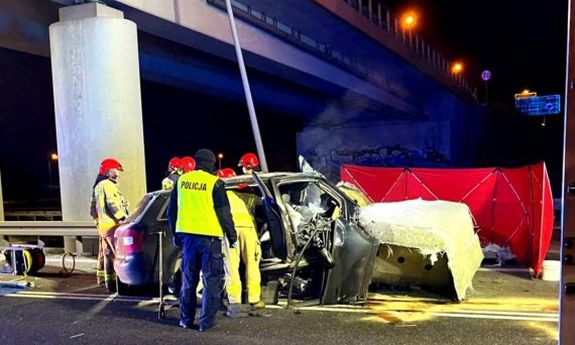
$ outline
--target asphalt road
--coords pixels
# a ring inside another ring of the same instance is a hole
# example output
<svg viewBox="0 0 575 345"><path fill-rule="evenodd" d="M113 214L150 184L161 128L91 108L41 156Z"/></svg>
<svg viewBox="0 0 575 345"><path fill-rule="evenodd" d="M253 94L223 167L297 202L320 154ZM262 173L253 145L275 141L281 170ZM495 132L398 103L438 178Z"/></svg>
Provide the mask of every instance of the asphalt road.
<svg viewBox="0 0 575 345"><path fill-rule="evenodd" d="M481 271L476 274L473 290L465 302L455 303L417 292L381 291L370 295L370 301L364 306L313 306L287 310L281 306L269 306L259 316L240 319L229 319L220 314L217 327L205 333L178 328L178 308L169 309L164 320L157 320L157 300L150 297L131 297L108 295L96 285L89 260L71 278L64 278L59 275L56 266L49 267L38 277L22 277L17 280L31 282L35 286L25 289L13 288L0 284L0 344L222 344L395 344L479 344L483 345L512 344L557 344L557 283L531 280L524 271ZM0 281L14 281L14 277L2 276Z"/></svg>

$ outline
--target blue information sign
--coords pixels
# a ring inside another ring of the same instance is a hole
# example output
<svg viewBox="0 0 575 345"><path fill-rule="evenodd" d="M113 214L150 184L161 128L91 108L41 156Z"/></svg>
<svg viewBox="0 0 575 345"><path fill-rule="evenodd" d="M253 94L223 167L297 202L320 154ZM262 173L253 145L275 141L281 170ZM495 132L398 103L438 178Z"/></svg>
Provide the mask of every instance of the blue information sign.
<svg viewBox="0 0 575 345"><path fill-rule="evenodd" d="M544 96L534 96L534 97L515 99L515 108L521 112L531 116L540 115L548 115L559 114L561 111L561 99L560 95L548 95Z"/></svg>

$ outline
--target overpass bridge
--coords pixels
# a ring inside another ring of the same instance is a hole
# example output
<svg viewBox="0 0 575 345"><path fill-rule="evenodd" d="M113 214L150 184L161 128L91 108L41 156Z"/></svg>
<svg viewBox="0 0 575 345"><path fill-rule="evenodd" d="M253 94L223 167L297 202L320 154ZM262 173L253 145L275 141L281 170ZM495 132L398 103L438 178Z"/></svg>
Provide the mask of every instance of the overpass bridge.
<svg viewBox="0 0 575 345"><path fill-rule="evenodd" d="M0 0L0 55L15 68L6 68L7 81L26 78L32 86L36 76L24 73L29 66L22 57L43 64L50 58L55 110L45 108L46 116L56 118L63 221L87 221L86 206L98 162L105 156L117 156L127 167L123 187L131 204L135 205L146 189L146 167L153 163L164 163L174 139L166 138L165 144L151 143L150 137L160 133L161 119L182 124L173 130L180 136L192 127L211 128L214 123L222 123L227 137L219 148L253 147L251 139L230 129L247 124L242 86L232 45L232 38L223 0L107 0L106 5L91 3L74 5L74 0ZM444 166L465 164L475 142L473 129L480 122L481 112L470 88L462 77L449 75L449 61L417 36L401 30L395 17L377 0L233 0L233 6L259 120L265 123L264 147L270 147L271 169L285 169L299 152L330 177L337 178L339 163L434 165ZM191 100L186 114L179 113L169 101L162 107L148 105L159 86L171 88L161 90L184 90ZM136 23L137 39L122 31L105 23ZM106 122L111 119L120 122L103 143L96 135L110 130ZM215 143L211 138L197 143L190 137L192 150ZM212 113L221 102L237 115ZM77 23L98 18L98 30L90 31L90 26ZM0 86L0 91L10 92L8 83ZM8 109L11 105L5 99L0 109ZM136 54L123 50L134 45ZM140 101L140 81L144 97ZM10 109L0 116L18 111ZM283 126L284 121L296 124Z"/></svg>

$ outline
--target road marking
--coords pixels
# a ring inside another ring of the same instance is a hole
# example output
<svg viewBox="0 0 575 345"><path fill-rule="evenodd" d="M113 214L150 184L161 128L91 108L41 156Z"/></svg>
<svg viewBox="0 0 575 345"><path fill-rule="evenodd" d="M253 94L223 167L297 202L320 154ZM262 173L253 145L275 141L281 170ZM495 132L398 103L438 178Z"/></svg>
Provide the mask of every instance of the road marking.
<svg viewBox="0 0 575 345"><path fill-rule="evenodd" d="M509 311L469 310L459 310L448 312L435 312L422 309L415 309L411 310L384 310L387 312L392 312L400 314L419 313L423 312L431 316L459 318L506 320L548 322L558 322L558 314L554 313ZM2 297L23 298L28 298L62 300L109 301L134 303L149 302L145 304L152 304L159 303L159 298L149 298L138 296L128 296L120 297L116 295L87 294L81 293L67 293L51 292L29 291L18 291L20 292L7 293ZM373 310L368 308L362 307L342 305L334 305L332 306L304 306L300 307L294 306L290 309L304 311L330 312L343 313L366 314L377 314L382 311ZM280 305L266 305L266 309L285 309L286 302L280 301Z"/></svg>
<svg viewBox="0 0 575 345"><path fill-rule="evenodd" d="M487 319L514 320L518 320L554 322L558 322L558 314L552 313L515 312L488 311L460 310L450 312L430 312L424 311L429 315L435 316L464 318ZM338 305L328 307L324 306L292 307L293 310L309 311L332 312L348 313L367 314L377 314L381 311L376 311L365 308L351 307ZM391 311L398 313L410 313L423 311L424 310L403 310ZM265 307L271 309L283 309L286 307L279 305L271 305ZM390 312L390 310L386 310L386 312Z"/></svg>
<svg viewBox="0 0 575 345"><path fill-rule="evenodd" d="M505 315L497 314L491 315L487 313L483 314L471 314L461 313L463 314L455 313L438 313L432 312L431 315L446 317L461 318L485 319L504 320L530 321L547 322L558 322L558 317L534 317L526 316L524 317L516 315Z"/></svg>

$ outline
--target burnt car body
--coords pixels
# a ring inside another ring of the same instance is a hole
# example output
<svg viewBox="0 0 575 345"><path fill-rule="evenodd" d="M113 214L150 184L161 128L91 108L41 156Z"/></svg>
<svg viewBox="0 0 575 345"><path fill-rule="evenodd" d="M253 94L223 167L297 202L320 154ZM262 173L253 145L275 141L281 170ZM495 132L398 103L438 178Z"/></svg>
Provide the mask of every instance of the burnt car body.
<svg viewBox="0 0 575 345"><path fill-rule="evenodd" d="M260 267L263 285L276 286L285 296L303 299L318 299L323 304L363 302L366 298L379 242L358 226L359 207L320 175L309 173L257 173L225 179L226 189L235 191L246 203L254 216L263 251ZM115 235L116 257L114 264L120 282L130 285L154 284L158 282L159 236L163 236L164 285L177 281L179 251L173 247L166 217L166 210L170 193L165 190L146 194L126 223L117 229Z"/></svg>

